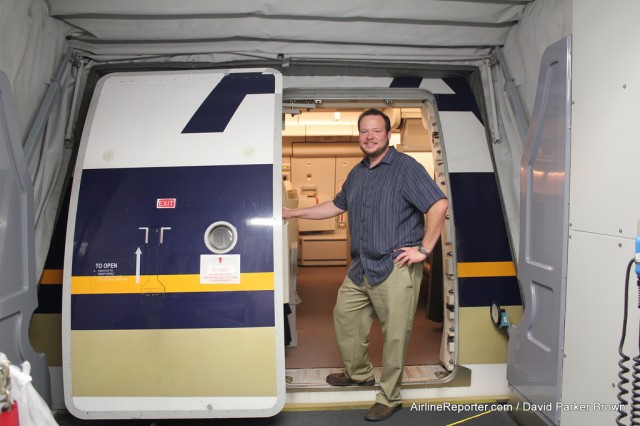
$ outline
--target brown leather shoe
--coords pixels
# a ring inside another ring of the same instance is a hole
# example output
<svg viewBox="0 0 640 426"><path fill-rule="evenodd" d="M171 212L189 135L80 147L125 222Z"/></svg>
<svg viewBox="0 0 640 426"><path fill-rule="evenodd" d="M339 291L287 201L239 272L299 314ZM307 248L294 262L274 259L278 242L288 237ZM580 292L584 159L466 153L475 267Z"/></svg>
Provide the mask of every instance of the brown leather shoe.
<svg viewBox="0 0 640 426"><path fill-rule="evenodd" d="M390 418L394 413L402 408L402 405L394 406L389 406L376 402L367 412L364 417L366 421L381 421Z"/></svg>
<svg viewBox="0 0 640 426"><path fill-rule="evenodd" d="M357 382L352 380L348 377L347 377L345 373L331 373L326 378L327 383L334 386L373 386L375 383L375 379L372 379L361 382Z"/></svg>

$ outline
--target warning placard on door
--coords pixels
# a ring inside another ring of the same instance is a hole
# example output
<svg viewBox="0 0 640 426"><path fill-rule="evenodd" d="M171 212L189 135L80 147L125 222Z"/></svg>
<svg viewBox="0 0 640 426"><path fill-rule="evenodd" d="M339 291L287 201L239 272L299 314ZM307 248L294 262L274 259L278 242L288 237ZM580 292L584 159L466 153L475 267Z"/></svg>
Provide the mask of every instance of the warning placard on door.
<svg viewBox="0 0 640 426"><path fill-rule="evenodd" d="M234 254L236 255L201 255L200 270L200 284L240 284L240 255Z"/></svg>

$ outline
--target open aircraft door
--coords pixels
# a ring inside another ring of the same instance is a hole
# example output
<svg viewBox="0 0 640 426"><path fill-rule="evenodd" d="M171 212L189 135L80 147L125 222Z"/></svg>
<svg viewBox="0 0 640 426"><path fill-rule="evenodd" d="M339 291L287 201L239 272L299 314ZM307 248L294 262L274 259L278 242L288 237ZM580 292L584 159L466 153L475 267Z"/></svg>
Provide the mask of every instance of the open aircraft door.
<svg viewBox="0 0 640 426"><path fill-rule="evenodd" d="M70 207L64 271L63 310L63 366L66 407L79 418L181 418L273 416L283 408L285 397L282 285L283 279L281 197L281 126L282 78L277 71L263 69L160 72L116 73L103 77L96 86L88 113L77 158Z"/></svg>

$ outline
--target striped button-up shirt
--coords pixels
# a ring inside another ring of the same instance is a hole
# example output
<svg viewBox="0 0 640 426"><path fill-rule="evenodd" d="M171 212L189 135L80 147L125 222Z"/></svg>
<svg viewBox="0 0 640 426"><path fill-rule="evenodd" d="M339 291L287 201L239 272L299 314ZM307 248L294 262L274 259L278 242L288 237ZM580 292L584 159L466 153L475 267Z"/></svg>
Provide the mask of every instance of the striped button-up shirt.
<svg viewBox="0 0 640 426"><path fill-rule="evenodd" d="M445 197L423 167L413 158L391 147L383 159L374 168L370 168L367 156L351 170L342 188L333 201L337 207L348 212L351 243L350 250L352 262L347 274L354 283L361 284L365 273L371 284L381 283L393 270L393 259L400 253L394 250L402 247L417 246L421 243L424 233L424 215L433 203Z"/></svg>

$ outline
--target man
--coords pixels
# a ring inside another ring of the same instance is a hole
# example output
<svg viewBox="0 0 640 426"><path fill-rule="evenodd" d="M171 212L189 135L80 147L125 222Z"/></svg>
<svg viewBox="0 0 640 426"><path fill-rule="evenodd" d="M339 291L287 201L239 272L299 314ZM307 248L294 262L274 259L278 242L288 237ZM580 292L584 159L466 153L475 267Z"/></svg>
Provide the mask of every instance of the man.
<svg viewBox="0 0 640 426"><path fill-rule="evenodd" d="M341 190L332 201L309 207L293 209L283 208L283 218L326 219L348 211L352 262L339 292L334 312L334 321L339 351L345 366L345 372L330 374L327 378L328 383L335 386L374 385L374 368L368 357L368 336L375 315L380 319L384 337L383 361L379 392L375 403L365 415L365 420L376 421L391 417L401 406L400 389L405 356L409 341L423 272L422 262L426 260L438 240L449 204L441 191L418 162L389 145L391 133L389 118L382 112L371 108L360 115L358 122L360 148L366 156L350 172Z"/></svg>

